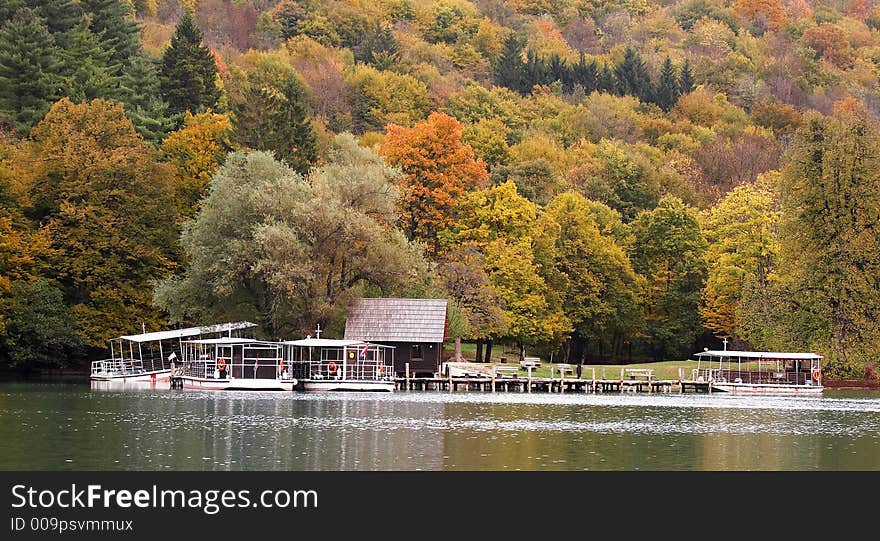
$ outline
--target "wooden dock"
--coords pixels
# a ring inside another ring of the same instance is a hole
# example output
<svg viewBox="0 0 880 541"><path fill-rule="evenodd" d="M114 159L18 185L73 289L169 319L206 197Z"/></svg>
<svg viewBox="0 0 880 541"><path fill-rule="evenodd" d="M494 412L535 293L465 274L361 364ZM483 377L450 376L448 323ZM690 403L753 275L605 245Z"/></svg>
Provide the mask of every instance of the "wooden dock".
<svg viewBox="0 0 880 541"><path fill-rule="evenodd" d="M538 392L561 393L655 393L712 392L710 383L705 382L681 380L637 379L598 379L502 377L498 378L480 377L433 377L409 378L401 377L395 379L395 390L447 391L519 392L524 393Z"/></svg>

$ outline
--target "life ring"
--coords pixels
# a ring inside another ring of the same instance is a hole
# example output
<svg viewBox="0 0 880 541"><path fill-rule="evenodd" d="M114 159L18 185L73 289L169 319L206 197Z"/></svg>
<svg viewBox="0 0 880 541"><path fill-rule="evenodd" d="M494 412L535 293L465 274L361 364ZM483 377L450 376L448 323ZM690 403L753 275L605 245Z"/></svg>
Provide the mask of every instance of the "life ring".
<svg viewBox="0 0 880 541"><path fill-rule="evenodd" d="M812 372L812 379L817 382L820 380L821 374L820 370L815 368Z"/></svg>
<svg viewBox="0 0 880 541"><path fill-rule="evenodd" d="M224 370L226 367L226 363L225 359L221 358L217 360L217 366L219 370Z"/></svg>
<svg viewBox="0 0 880 541"><path fill-rule="evenodd" d="M328 365L328 369L331 374L335 374L337 370L337 366L335 362L331 361Z"/></svg>
<svg viewBox="0 0 880 541"><path fill-rule="evenodd" d="M284 364L285 364L283 359L279 359L279 368L282 372L284 369Z"/></svg>
<svg viewBox="0 0 880 541"><path fill-rule="evenodd" d="M378 370L380 375L382 375L384 374L386 369L384 365L380 365Z"/></svg>

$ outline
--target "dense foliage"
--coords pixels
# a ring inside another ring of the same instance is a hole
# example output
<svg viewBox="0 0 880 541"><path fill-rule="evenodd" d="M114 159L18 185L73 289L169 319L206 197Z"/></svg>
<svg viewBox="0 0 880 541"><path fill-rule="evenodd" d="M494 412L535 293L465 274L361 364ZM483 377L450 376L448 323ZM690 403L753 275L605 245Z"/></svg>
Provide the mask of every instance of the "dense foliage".
<svg viewBox="0 0 880 541"><path fill-rule="evenodd" d="M872 0L839 3L814 0L539 1L535 0L4 0L0 7L0 363L18 368L49 366L94 353L119 332L242 317L254 318L273 336L308 332L317 324L339 331L346 301L354 295L444 296L453 300L452 337L485 344L507 341L572 360L678 359L727 337L739 348L813 350L829 357L831 373L856 377L877 355L880 309L878 162L880 158L880 7Z"/></svg>

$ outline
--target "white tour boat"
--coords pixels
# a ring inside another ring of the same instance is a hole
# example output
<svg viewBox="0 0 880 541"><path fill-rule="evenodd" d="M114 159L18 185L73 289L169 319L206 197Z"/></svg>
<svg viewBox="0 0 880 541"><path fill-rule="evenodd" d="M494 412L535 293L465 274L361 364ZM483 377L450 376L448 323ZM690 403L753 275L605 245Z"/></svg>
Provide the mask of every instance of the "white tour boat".
<svg viewBox="0 0 880 541"><path fill-rule="evenodd" d="M822 356L813 353L740 351L739 350L708 350L695 354L698 360L698 366L693 371L693 381L711 383L711 391L738 393L767 394L818 395L823 392L821 362Z"/></svg>
<svg viewBox="0 0 880 541"><path fill-rule="evenodd" d="M317 338L308 337L304 339L284 342L284 356L298 382L296 389L306 391L393 391L395 386L393 375L393 347L356 340L326 339L320 338L320 326L316 331Z"/></svg>
<svg viewBox="0 0 880 541"><path fill-rule="evenodd" d="M227 335L257 326L252 323L244 321L205 326L121 336L110 340L110 358L91 363L90 379L95 382L136 383L168 383L174 361L179 358L183 348L183 339L205 336Z"/></svg>
<svg viewBox="0 0 880 541"><path fill-rule="evenodd" d="M182 360L175 368L171 380L171 385L187 389L212 390L223 390L292 391L297 382L282 356L282 345L278 343L244 338L221 337L217 338L184 341Z"/></svg>

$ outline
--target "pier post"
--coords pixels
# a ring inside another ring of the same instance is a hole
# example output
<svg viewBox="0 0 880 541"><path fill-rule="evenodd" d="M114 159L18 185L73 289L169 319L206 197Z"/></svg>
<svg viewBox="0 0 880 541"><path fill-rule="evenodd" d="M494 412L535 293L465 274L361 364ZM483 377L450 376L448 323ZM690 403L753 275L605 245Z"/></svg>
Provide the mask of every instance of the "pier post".
<svg viewBox="0 0 880 541"><path fill-rule="evenodd" d="M624 368L621 368L620 373L620 393L624 393L623 392L624 384L623 386L624 378Z"/></svg>
<svg viewBox="0 0 880 541"><path fill-rule="evenodd" d="M527 393L531 393L532 383L532 367L530 364L527 368L528 370L527 391Z"/></svg>
<svg viewBox="0 0 880 541"><path fill-rule="evenodd" d="M682 395L684 388L682 381L683 383L683 368L679 366L678 371L679 379L679 391Z"/></svg>
<svg viewBox="0 0 880 541"><path fill-rule="evenodd" d="M405 375L406 387L407 391L410 390L410 367L409 362L405 363Z"/></svg>

